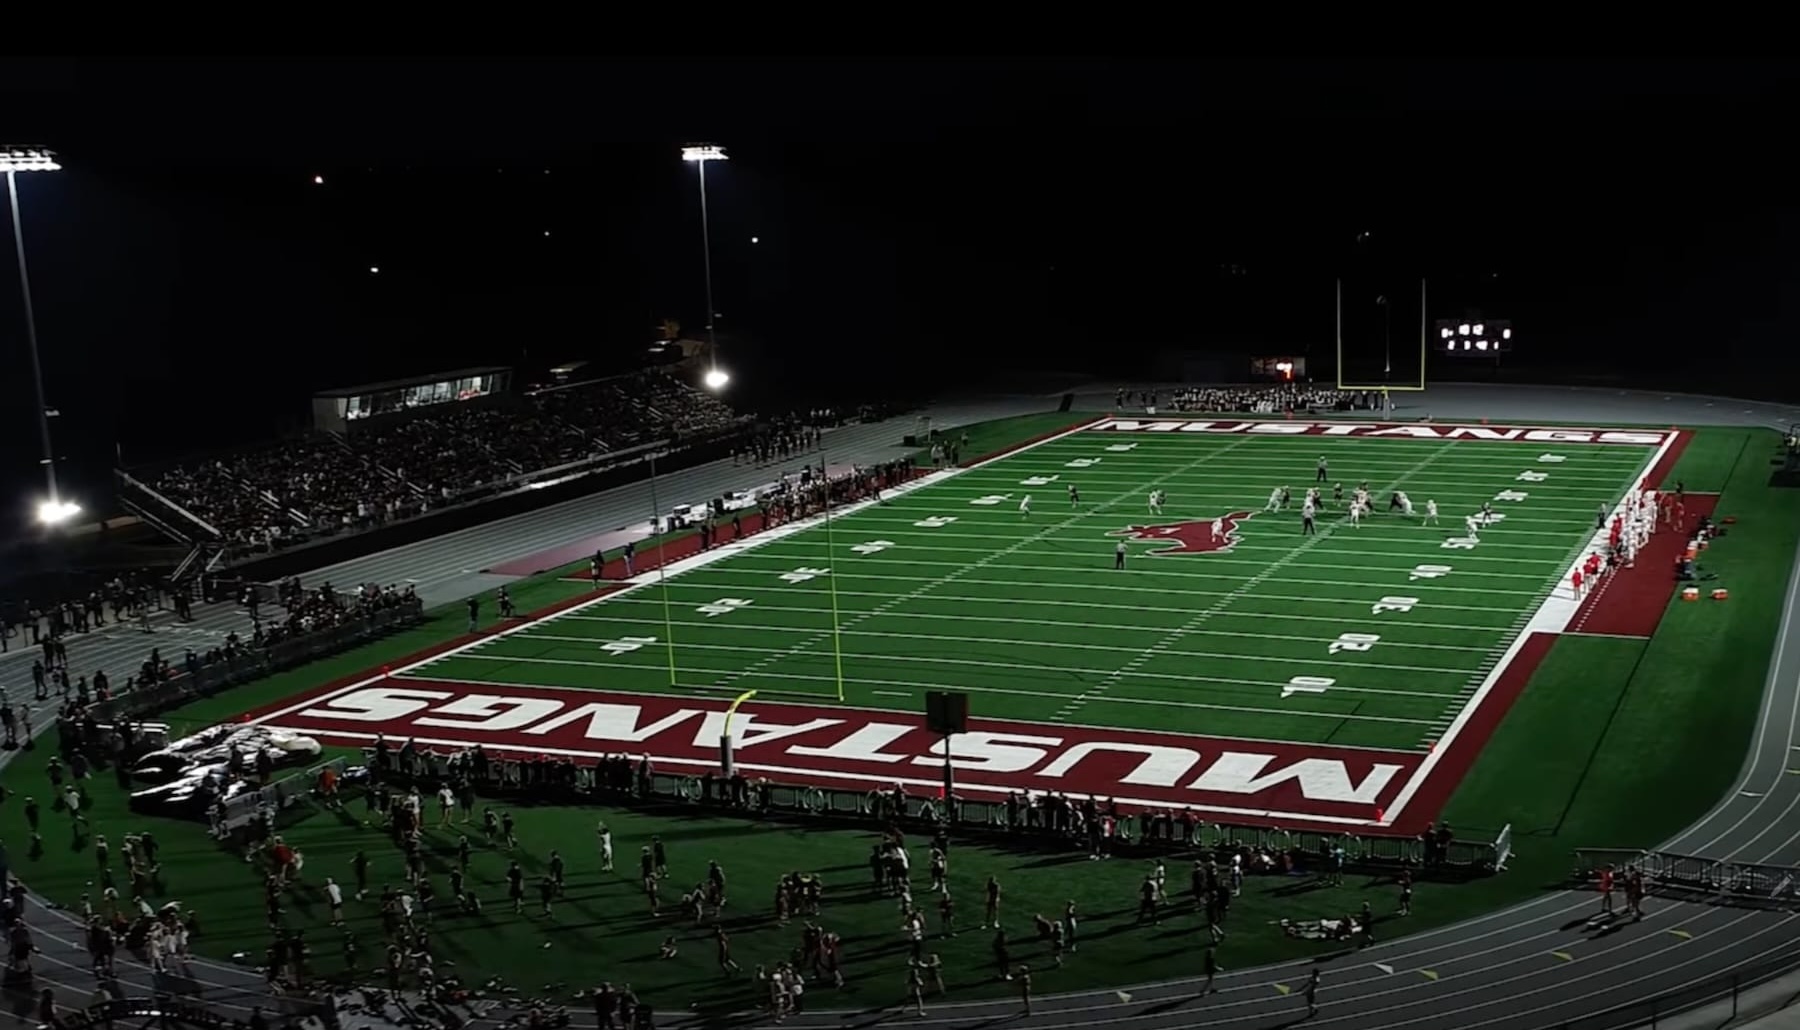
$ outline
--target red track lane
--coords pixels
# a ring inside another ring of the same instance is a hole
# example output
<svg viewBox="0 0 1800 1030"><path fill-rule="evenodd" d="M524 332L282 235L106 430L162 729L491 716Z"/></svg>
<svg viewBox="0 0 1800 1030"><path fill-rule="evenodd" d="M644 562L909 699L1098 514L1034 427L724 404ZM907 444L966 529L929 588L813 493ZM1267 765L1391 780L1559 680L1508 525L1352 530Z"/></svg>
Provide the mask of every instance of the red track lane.
<svg viewBox="0 0 1800 1030"><path fill-rule="evenodd" d="M636 551L630 575L642 574L701 552L700 537L697 532L660 543L648 542L641 545ZM602 571L603 580L616 581L628 578L623 559L616 557L608 560ZM756 512L742 517L745 537L758 532L763 526L764 517ZM717 526L716 543L728 543L734 541L730 520L724 520ZM586 582L591 581L586 571L562 577L566 580Z"/></svg>

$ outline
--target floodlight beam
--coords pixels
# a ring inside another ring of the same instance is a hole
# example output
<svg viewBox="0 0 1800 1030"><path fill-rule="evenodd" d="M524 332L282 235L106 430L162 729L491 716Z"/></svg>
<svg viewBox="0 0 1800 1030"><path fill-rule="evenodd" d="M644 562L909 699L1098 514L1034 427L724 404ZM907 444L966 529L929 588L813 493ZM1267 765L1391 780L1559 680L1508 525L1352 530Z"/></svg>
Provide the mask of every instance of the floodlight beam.
<svg viewBox="0 0 1800 1030"><path fill-rule="evenodd" d="M23 172L57 171L61 168L52 152L46 149L0 146L0 167L5 173L30 361L37 405L36 413L48 490L48 505L61 506L62 502L56 477L55 458L48 418L49 407L46 395L25 246L23 241L22 224L16 174ZM75 512L69 511L61 515L58 521L65 519Z"/></svg>
<svg viewBox="0 0 1800 1030"><path fill-rule="evenodd" d="M713 383L714 376L720 374L717 365L717 346L710 252L710 229L706 185L706 165L711 162L729 160L722 147L708 144L696 144L682 148L682 159L698 164L700 209L702 221L704 282L709 369L707 376L708 385L716 389Z"/></svg>

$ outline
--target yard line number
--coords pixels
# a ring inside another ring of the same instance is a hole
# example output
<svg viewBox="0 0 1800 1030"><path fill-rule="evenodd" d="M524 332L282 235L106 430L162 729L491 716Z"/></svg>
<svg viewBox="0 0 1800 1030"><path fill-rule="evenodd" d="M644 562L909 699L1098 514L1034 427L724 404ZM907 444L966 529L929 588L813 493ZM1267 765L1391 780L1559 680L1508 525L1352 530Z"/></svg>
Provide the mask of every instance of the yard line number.
<svg viewBox="0 0 1800 1030"><path fill-rule="evenodd" d="M1328 653L1335 654L1342 652L1367 652L1381 639L1379 635L1355 632L1342 634L1328 645Z"/></svg>
<svg viewBox="0 0 1800 1030"><path fill-rule="evenodd" d="M647 645L656 643L657 637L643 637L630 636L606 642L601 645L602 650L614 655L620 655L636 651Z"/></svg>
<svg viewBox="0 0 1800 1030"><path fill-rule="evenodd" d="M708 604L697 607L695 610L710 618L729 613L753 605L753 600L740 598L722 598Z"/></svg>
<svg viewBox="0 0 1800 1030"><path fill-rule="evenodd" d="M1326 677L1306 676L1295 676L1282 689L1282 697L1287 698L1299 693L1323 693L1336 683L1335 679Z"/></svg>

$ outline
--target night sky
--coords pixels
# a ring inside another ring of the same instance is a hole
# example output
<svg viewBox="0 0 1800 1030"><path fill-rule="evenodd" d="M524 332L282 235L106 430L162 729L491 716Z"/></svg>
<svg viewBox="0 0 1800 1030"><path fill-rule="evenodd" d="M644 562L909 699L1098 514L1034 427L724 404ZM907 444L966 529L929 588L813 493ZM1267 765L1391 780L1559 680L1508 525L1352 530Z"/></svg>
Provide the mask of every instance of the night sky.
<svg viewBox="0 0 1800 1030"><path fill-rule="evenodd" d="M312 390L476 365L626 367L642 358L656 320L674 316L695 336L704 324L695 168L678 160L682 142L722 143L733 159L709 169L716 304L739 394L758 403L950 385L978 375L1036 368L1147 376L1160 350L1311 353L1318 372L1332 349L1332 279L1433 283L1433 315L1511 317L1519 328L1517 370L1622 377L1668 386L1793 396L1800 314L1800 229L1781 151L1795 112L1797 74L1776 63L1438 62L697 63L689 59L587 63L8 63L0 72L8 140L58 149L67 171L20 177L27 248L59 446L77 483L103 483L117 448L134 464L301 427ZM0 284L0 490L23 499L37 472L31 394L9 226Z"/></svg>

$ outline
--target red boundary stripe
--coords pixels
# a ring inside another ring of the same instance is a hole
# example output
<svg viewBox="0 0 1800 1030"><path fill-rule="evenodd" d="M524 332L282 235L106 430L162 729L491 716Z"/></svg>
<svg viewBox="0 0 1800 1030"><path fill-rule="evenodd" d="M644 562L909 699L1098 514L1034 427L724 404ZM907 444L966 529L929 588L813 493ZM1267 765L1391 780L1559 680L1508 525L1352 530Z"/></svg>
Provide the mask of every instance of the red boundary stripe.
<svg viewBox="0 0 1800 1030"><path fill-rule="evenodd" d="M1394 828L1403 833L1423 828L1425 820L1435 819L1441 812L1498 727L1522 693L1557 639L1558 633L1532 632L1506 666L1483 702L1475 711L1411 800Z"/></svg>

